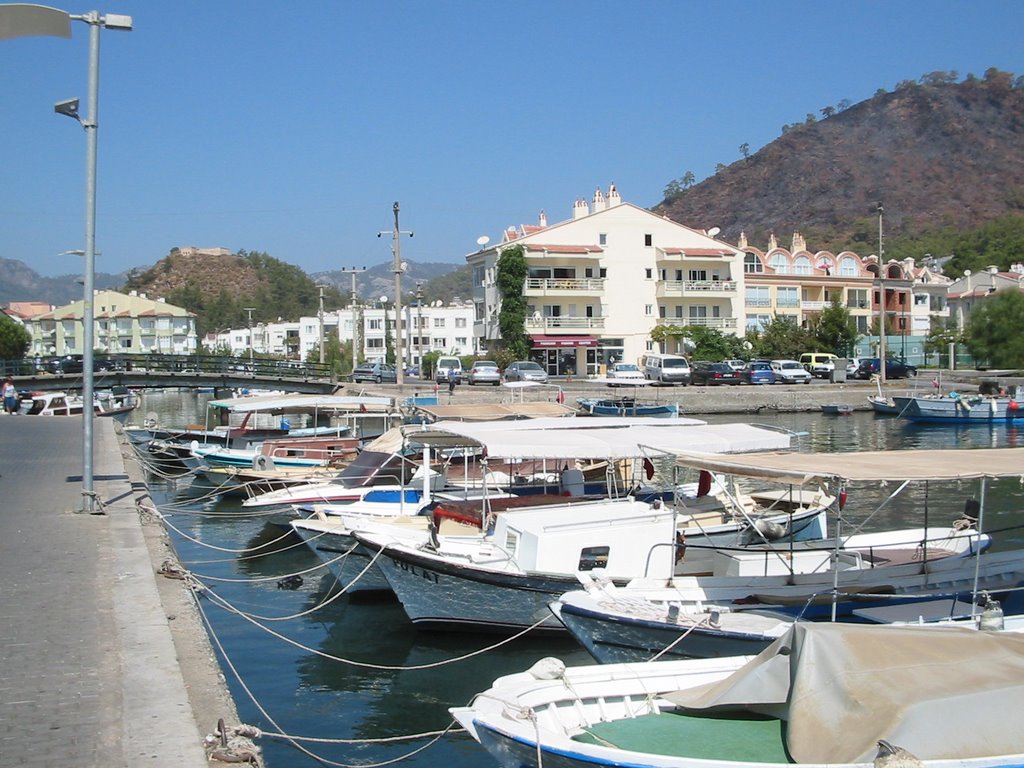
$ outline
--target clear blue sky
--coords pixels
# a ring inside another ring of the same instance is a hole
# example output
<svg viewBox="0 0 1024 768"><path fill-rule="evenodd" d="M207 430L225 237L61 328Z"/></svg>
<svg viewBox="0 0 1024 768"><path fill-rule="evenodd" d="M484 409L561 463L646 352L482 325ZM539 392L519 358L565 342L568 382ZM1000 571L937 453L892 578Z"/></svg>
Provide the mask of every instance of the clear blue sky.
<svg viewBox="0 0 1024 768"><path fill-rule="evenodd" d="M179 245L259 250L311 272L388 261L391 241L376 234L393 226L392 203L400 201L402 228L416 231L402 242L404 258L461 263L481 234L496 239L505 226L535 222L542 208L553 223L570 217L572 201L614 181L625 200L646 207L659 203L665 184L690 169L699 180L739 158L742 143L755 152L780 134L781 127L846 99L853 103L937 69L980 75L990 66L1024 75L1024 1L815 2L549 1L264 2L104 0L104 5L60 6L73 13L98 10L132 15L134 31L102 33L96 270L110 272L151 265ZM84 246L85 133L70 120L52 113L54 102L79 95L85 110L88 28L76 21L72 40L27 37L0 43L0 257L22 260L45 276L79 272L81 258L57 254Z"/></svg>

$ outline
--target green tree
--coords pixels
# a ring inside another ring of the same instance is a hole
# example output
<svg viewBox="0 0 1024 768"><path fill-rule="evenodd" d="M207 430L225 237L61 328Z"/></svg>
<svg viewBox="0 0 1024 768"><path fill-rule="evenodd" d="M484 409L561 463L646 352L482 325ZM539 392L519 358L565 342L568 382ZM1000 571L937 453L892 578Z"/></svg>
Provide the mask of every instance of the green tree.
<svg viewBox="0 0 1024 768"><path fill-rule="evenodd" d="M831 352L839 356L851 356L858 336L855 321L841 301L834 300L822 313L818 319L813 330L815 338L818 343L818 350Z"/></svg>
<svg viewBox="0 0 1024 768"><path fill-rule="evenodd" d="M0 313L0 359L8 360L23 359L31 343L31 336L23 326L3 313Z"/></svg>
<svg viewBox="0 0 1024 768"><path fill-rule="evenodd" d="M527 358L529 351L529 345L525 328L525 323L528 306L523 291L528 271L523 246L517 245L503 250L497 261L496 283L501 297L501 308L499 314L499 329L503 345L507 349L518 359Z"/></svg>
<svg viewBox="0 0 1024 768"><path fill-rule="evenodd" d="M776 315L761 332L747 335L752 345L754 356L772 359L796 359L814 343L814 337L788 317Z"/></svg>
<svg viewBox="0 0 1024 768"><path fill-rule="evenodd" d="M1024 293L1013 290L1003 290L983 300L972 312L966 330L966 345L974 359L986 361L996 368L1024 368L1024 335L1019 331L1024 325Z"/></svg>

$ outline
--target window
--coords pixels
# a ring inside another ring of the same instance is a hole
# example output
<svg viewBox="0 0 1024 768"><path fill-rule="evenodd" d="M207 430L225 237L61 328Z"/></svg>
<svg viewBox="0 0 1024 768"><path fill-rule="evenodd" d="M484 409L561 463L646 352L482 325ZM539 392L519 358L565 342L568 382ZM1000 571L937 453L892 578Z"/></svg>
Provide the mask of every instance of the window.
<svg viewBox="0 0 1024 768"><path fill-rule="evenodd" d="M433 328L445 328L445 318L438 317L433 319Z"/></svg>
<svg viewBox="0 0 1024 768"><path fill-rule="evenodd" d="M464 317L455 318L455 328L467 328L467 319Z"/></svg>
<svg viewBox="0 0 1024 768"><path fill-rule="evenodd" d="M859 276L859 271L857 261L851 257L844 257L839 264L839 274L842 276Z"/></svg>
<svg viewBox="0 0 1024 768"><path fill-rule="evenodd" d="M434 349L447 349L447 341L446 337L434 337L432 341Z"/></svg>
<svg viewBox="0 0 1024 768"><path fill-rule="evenodd" d="M644 234L644 245L648 247L652 246L653 238L652 234Z"/></svg>
<svg viewBox="0 0 1024 768"><path fill-rule="evenodd" d="M589 571L598 568L603 568L607 566L610 549L607 545L598 547L586 547L581 550L577 571Z"/></svg>
<svg viewBox="0 0 1024 768"><path fill-rule="evenodd" d="M780 307L795 307L799 306L799 299L796 287L777 287L777 297L776 304Z"/></svg>
<svg viewBox="0 0 1024 768"><path fill-rule="evenodd" d="M367 320L367 328L370 330L383 330L382 319L378 318L372 318Z"/></svg>
<svg viewBox="0 0 1024 768"><path fill-rule="evenodd" d="M649 304L645 305L645 316L649 317L653 315L653 305Z"/></svg>
<svg viewBox="0 0 1024 768"><path fill-rule="evenodd" d="M599 246L607 246L607 233L599 233Z"/></svg>
<svg viewBox="0 0 1024 768"><path fill-rule="evenodd" d="M506 553L513 558L515 557L518 544L519 537L517 533L513 531L506 531L506 538L504 548Z"/></svg>
<svg viewBox="0 0 1024 768"><path fill-rule="evenodd" d="M688 272L688 280L693 281L705 281L708 279L707 275L707 271L702 269L689 269Z"/></svg>
<svg viewBox="0 0 1024 768"><path fill-rule="evenodd" d="M600 278L606 278L607 276L607 269L603 267L599 269L599 274Z"/></svg>
<svg viewBox="0 0 1024 768"><path fill-rule="evenodd" d="M468 346L467 337L455 337L455 345L458 347L464 347Z"/></svg>
<svg viewBox="0 0 1024 768"><path fill-rule="evenodd" d="M866 289L852 289L848 291L847 304L849 308L858 308L863 309L868 307L868 297Z"/></svg>
<svg viewBox="0 0 1024 768"><path fill-rule="evenodd" d="M763 273L763 264L756 254L747 252L744 257L744 273Z"/></svg>
<svg viewBox="0 0 1024 768"><path fill-rule="evenodd" d="M380 349L384 348L384 338L370 338L366 340L366 347L372 349Z"/></svg>
<svg viewBox="0 0 1024 768"><path fill-rule="evenodd" d="M652 279L653 275L653 270L650 268L646 268L645 271L645 278L648 279Z"/></svg>
<svg viewBox="0 0 1024 768"><path fill-rule="evenodd" d="M769 289L767 286L748 286L745 289L745 305L748 307L771 307Z"/></svg>

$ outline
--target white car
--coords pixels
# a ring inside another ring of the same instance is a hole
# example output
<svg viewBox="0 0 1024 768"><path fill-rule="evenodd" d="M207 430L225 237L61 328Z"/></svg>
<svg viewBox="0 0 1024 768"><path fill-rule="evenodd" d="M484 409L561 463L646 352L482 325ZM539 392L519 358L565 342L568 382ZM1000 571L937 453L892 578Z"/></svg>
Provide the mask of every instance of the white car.
<svg viewBox="0 0 1024 768"><path fill-rule="evenodd" d="M848 377L854 377L859 369L861 362L860 358L853 357L848 359L846 369Z"/></svg>
<svg viewBox="0 0 1024 768"><path fill-rule="evenodd" d="M645 375L636 364L630 363L615 363L607 370L607 378L638 381L646 381ZM613 387L618 385L609 382L608 386Z"/></svg>
<svg viewBox="0 0 1024 768"><path fill-rule="evenodd" d="M809 384L813 376L797 360L772 360L770 364L772 369L776 375L776 383L782 383L793 384L800 383Z"/></svg>

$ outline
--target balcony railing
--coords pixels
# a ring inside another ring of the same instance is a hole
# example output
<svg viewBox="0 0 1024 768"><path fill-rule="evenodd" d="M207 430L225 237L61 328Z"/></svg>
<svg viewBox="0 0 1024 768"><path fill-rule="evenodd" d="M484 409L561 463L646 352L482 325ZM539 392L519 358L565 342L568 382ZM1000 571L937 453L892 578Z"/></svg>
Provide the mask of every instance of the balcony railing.
<svg viewBox="0 0 1024 768"><path fill-rule="evenodd" d="M525 326L528 331L543 333L553 332L557 333L568 330L573 331L603 329L605 325L605 317L580 317L570 316L538 317L534 316L526 319Z"/></svg>
<svg viewBox="0 0 1024 768"><path fill-rule="evenodd" d="M686 317L682 318L659 318L657 322L658 326L672 326L676 327L699 326L720 329L733 329L737 327L737 319L734 317Z"/></svg>
<svg viewBox="0 0 1024 768"><path fill-rule="evenodd" d="M657 297L676 297L695 294L704 295L711 293L735 293L737 289L737 281L725 280L663 280L658 282L657 291Z"/></svg>
<svg viewBox="0 0 1024 768"><path fill-rule="evenodd" d="M772 306L772 303L770 299L754 298L747 298L745 301L745 307L768 308Z"/></svg>
<svg viewBox="0 0 1024 768"><path fill-rule="evenodd" d="M600 293L604 291L605 278L527 278L524 287L526 293L532 295L554 293L585 293L589 294Z"/></svg>
<svg viewBox="0 0 1024 768"><path fill-rule="evenodd" d="M819 301L801 301L800 304L801 309L812 311L822 311L831 305L829 302Z"/></svg>

